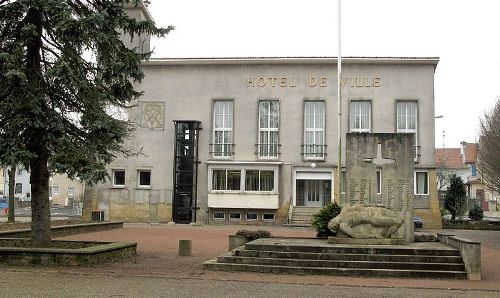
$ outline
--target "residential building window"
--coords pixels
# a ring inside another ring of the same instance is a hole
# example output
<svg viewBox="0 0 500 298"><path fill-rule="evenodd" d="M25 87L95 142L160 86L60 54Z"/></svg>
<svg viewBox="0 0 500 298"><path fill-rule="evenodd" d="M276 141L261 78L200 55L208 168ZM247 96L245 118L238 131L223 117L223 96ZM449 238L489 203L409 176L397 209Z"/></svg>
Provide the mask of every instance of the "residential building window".
<svg viewBox="0 0 500 298"><path fill-rule="evenodd" d="M22 187L22 183L16 183L15 186L15 194L21 194L23 192Z"/></svg>
<svg viewBox="0 0 500 298"><path fill-rule="evenodd" d="M245 175L246 173L246 178L245 189L248 191L273 191L274 187L274 171L262 170L246 170Z"/></svg>
<svg viewBox="0 0 500 298"><path fill-rule="evenodd" d="M311 159L324 159L325 151L325 103L322 101L306 101L304 107L304 139L303 152L304 158Z"/></svg>
<svg viewBox="0 0 500 298"><path fill-rule="evenodd" d="M151 170L138 170L138 187L143 188L150 188L151 184Z"/></svg>
<svg viewBox="0 0 500 298"><path fill-rule="evenodd" d="M222 101L214 101L213 122L213 134L212 155L215 157L231 157L233 153L233 102L229 100Z"/></svg>
<svg viewBox="0 0 500 298"><path fill-rule="evenodd" d="M426 172L415 172L415 194L418 195L427 195L429 194L428 189L429 189L428 184L428 173Z"/></svg>
<svg viewBox="0 0 500 298"><path fill-rule="evenodd" d="M20 176L23 174L23 168L18 168L17 171L17 175Z"/></svg>
<svg viewBox="0 0 500 298"><path fill-rule="evenodd" d="M74 196L75 194L75 188L73 186L69 186L68 189L68 196Z"/></svg>
<svg viewBox="0 0 500 298"><path fill-rule="evenodd" d="M112 172L112 176L113 186L116 187L123 187L125 184L125 170L113 170Z"/></svg>
<svg viewBox="0 0 500 298"><path fill-rule="evenodd" d="M259 102L259 136L257 148L259 157L277 157L279 153L279 102L276 100L263 100Z"/></svg>
<svg viewBox="0 0 500 298"><path fill-rule="evenodd" d="M417 163L419 160L420 151L420 147L418 144L418 140L417 133L418 135L417 114L417 101L397 101L397 133L409 133L413 134L414 138L415 154L415 162Z"/></svg>
<svg viewBox="0 0 500 298"><path fill-rule="evenodd" d="M59 186L57 185L53 185L52 188L52 194L54 195L58 195L59 191Z"/></svg>
<svg viewBox="0 0 500 298"><path fill-rule="evenodd" d="M275 219L275 214L273 213L263 213L262 216L262 220L265 221L274 221Z"/></svg>
<svg viewBox="0 0 500 298"><path fill-rule="evenodd" d="M350 102L350 132L370 132L371 126L371 105L370 101L355 100Z"/></svg>
<svg viewBox="0 0 500 298"><path fill-rule="evenodd" d="M246 213L246 220L249 221L256 221L258 220L258 216L257 213Z"/></svg>
<svg viewBox="0 0 500 298"><path fill-rule="evenodd" d="M377 170L376 173L376 186L377 194L381 194L382 192L382 172L381 170Z"/></svg>
<svg viewBox="0 0 500 298"><path fill-rule="evenodd" d="M229 215L229 220L232 221L240 221L241 219L241 213L236 213L230 212Z"/></svg>
<svg viewBox="0 0 500 298"><path fill-rule="evenodd" d="M213 219L218 221L225 220L225 213L223 212L213 212Z"/></svg>

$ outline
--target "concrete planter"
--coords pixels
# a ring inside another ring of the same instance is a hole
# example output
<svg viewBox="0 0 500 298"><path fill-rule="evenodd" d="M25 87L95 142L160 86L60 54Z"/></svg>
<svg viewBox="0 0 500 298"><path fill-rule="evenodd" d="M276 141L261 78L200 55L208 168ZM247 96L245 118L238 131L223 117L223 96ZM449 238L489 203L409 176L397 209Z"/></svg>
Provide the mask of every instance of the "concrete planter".
<svg viewBox="0 0 500 298"><path fill-rule="evenodd" d="M230 251L245 244L250 241L249 239L243 236L235 235L229 235L229 246L228 250Z"/></svg>

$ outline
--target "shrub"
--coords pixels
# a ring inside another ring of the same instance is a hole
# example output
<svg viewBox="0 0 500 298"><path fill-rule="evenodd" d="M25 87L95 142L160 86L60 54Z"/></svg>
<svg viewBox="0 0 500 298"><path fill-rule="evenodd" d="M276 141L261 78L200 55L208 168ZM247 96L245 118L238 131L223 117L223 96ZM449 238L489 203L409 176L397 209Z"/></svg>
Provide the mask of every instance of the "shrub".
<svg viewBox="0 0 500 298"><path fill-rule="evenodd" d="M468 215L471 220L482 220L484 215L483 212L483 211L479 205L478 204L474 204L474 205L469 211L469 215Z"/></svg>
<svg viewBox="0 0 500 298"><path fill-rule="evenodd" d="M249 241L255 240L259 238L267 238L271 236L271 234L269 231L263 230L240 230L236 232L236 235L246 237Z"/></svg>
<svg viewBox="0 0 500 298"><path fill-rule="evenodd" d="M335 217L340 214L341 208L338 204L334 202L335 203L330 203L319 211L318 213L313 215L312 225L316 228L317 232L317 237L326 237L330 235L334 235L334 233L329 230L328 225L329 221Z"/></svg>

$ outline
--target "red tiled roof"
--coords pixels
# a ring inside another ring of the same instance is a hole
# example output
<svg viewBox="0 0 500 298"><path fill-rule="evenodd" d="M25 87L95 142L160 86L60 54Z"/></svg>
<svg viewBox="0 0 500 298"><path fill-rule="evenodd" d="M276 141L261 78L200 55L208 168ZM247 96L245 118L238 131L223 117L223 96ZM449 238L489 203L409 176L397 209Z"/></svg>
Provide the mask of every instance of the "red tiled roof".
<svg viewBox="0 0 500 298"><path fill-rule="evenodd" d="M464 146L465 163L467 164L470 163L475 164L477 160L477 154L478 144L476 143L465 143Z"/></svg>
<svg viewBox="0 0 500 298"><path fill-rule="evenodd" d="M444 162L444 166L450 168L467 168L467 167L463 162L462 156L461 156L460 152L460 148L437 148L435 152L435 162L437 166Z"/></svg>

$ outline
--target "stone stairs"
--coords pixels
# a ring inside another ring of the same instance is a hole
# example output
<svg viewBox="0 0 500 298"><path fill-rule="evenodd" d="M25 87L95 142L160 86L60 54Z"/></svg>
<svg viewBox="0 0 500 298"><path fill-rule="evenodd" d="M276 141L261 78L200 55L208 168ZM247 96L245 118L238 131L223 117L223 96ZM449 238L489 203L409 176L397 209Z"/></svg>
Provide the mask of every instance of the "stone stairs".
<svg viewBox="0 0 500 298"><path fill-rule="evenodd" d="M312 216L317 213L321 210L321 207L311 207L293 206L292 209L293 207L291 218L290 226L295 227L309 227L313 226L311 224Z"/></svg>
<svg viewBox="0 0 500 298"><path fill-rule="evenodd" d="M459 251L439 243L429 245L421 244L399 245L337 245L327 244L326 240L314 239L296 241L277 238L269 238L256 240L202 264L205 269L220 271L245 271L267 273L277 273L309 275L329 275L352 276L385 277L426 278L455 279L467 279L467 274Z"/></svg>

